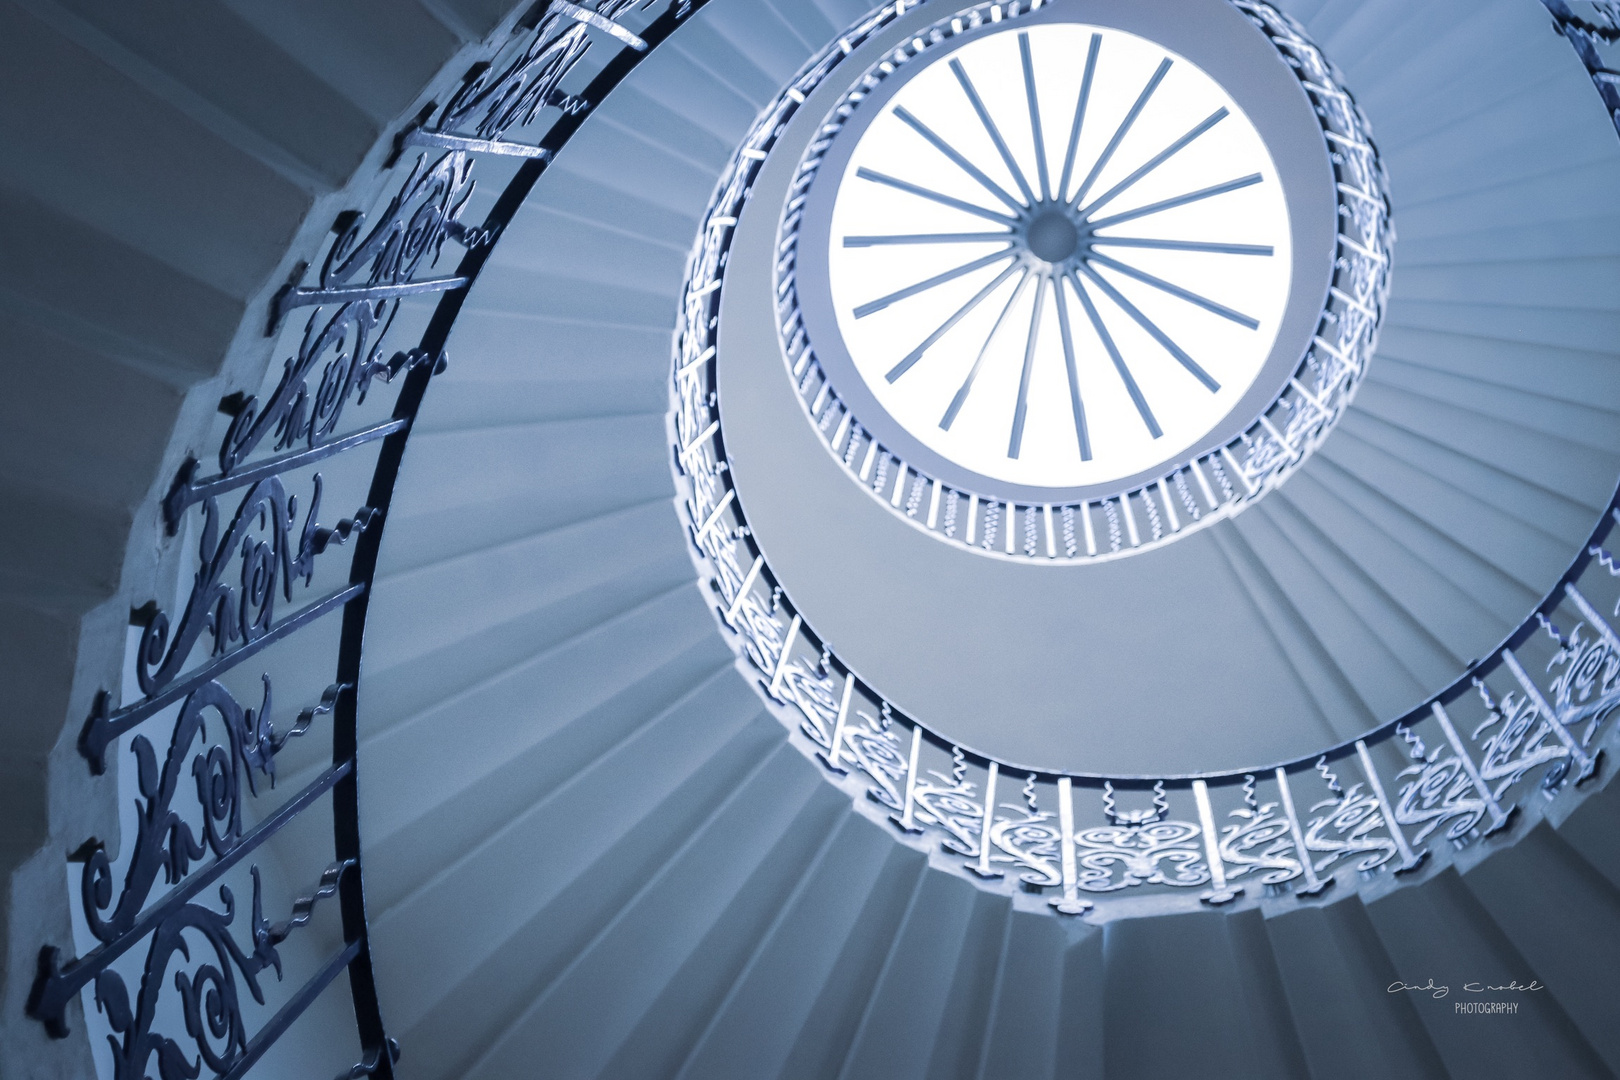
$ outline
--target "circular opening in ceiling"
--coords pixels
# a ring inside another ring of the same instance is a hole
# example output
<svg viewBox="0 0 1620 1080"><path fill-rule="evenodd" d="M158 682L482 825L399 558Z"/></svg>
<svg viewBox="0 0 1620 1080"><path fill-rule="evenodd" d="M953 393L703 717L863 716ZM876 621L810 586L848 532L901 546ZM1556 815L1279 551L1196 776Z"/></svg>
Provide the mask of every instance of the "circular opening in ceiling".
<svg viewBox="0 0 1620 1080"><path fill-rule="evenodd" d="M1214 1L1165 9L1047 3L1031 11L975 20L976 8L937 23L865 70L829 113L785 200L777 279L785 360L814 425L857 483L938 538L996 556L1105 560L1156 546L1229 515L1270 489L1314 450L1350 399L1372 351L1386 286L1390 234L1381 167L1349 95L1320 106L1303 83L1334 90L1334 74L1308 44L1306 62L1256 24L1249 28L1264 52L1223 48L1232 6ZM1030 514L1052 519L1052 543L990 543L986 523Z"/></svg>
<svg viewBox="0 0 1620 1080"><path fill-rule="evenodd" d="M993 498L1011 486L1060 490L1106 485L1164 465L1207 436L1240 404L1267 364L1289 296L1292 255L1287 203L1265 142L1234 99L1194 63L1143 37L1117 29L1071 22L1009 23L951 48L926 51L884 80L887 100L865 100L834 143L847 150L818 169L800 244L826 248L826 283L800 283L813 342L840 390L853 375L876 406L860 415L889 444L920 443L940 473Z"/></svg>

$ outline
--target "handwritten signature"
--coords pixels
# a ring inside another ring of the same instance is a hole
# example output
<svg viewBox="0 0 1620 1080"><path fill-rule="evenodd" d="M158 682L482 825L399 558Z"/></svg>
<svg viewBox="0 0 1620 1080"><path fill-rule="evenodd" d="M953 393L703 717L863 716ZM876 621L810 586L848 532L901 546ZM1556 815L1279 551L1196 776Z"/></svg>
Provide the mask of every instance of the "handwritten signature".
<svg viewBox="0 0 1620 1080"><path fill-rule="evenodd" d="M1462 991L1468 993L1503 992L1532 992L1546 989L1537 979L1533 979L1527 984L1521 984L1516 979L1507 984L1497 985L1488 985L1478 982L1463 983ZM1391 983L1387 989L1387 993L1408 992L1426 992L1436 999L1446 998L1452 989L1447 985L1437 985L1431 977L1425 985L1408 984L1399 980Z"/></svg>

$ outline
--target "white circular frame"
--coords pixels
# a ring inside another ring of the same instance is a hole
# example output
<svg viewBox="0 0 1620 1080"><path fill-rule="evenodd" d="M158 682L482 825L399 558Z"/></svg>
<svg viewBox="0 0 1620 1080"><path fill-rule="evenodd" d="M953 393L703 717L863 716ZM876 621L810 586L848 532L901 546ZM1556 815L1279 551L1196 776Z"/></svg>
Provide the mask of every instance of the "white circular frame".
<svg viewBox="0 0 1620 1080"><path fill-rule="evenodd" d="M1266 115L1249 116L1203 68L1138 33L1068 20L1067 4L984 4L938 22L855 79L802 159L783 214L777 280L784 355L812 423L852 477L904 518L944 540L999 557L1089 561L1151 548L1239 510L1278 483L1318 446L1349 402L1371 356L1387 290L1391 230L1385 176L1362 116L1331 67L1293 22L1263 3L1232 0L1291 68L1317 116L1325 144L1302 149L1332 162L1337 223L1291 221L1280 188L1301 176L1301 148L1265 144ZM1035 128L1070 127L1078 106L1050 107L1077 87L1039 82L1042 56L1056 55L1054 35L1069 35L1087 60L1066 77L1081 87L1111 67L1132 101L1094 108L1070 161L1068 132L1047 136L1044 177L1035 150ZM1081 238L1071 258L1042 258L1029 239L1032 222L1064 213ZM861 237L957 230L975 220L1003 240L909 245L872 244ZM1293 238L1309 223L1334 243L1331 269L1294 263ZM972 77L993 51L1022 78L991 91ZM940 437L930 412L953 413L970 438ZM894 387L930 365L937 374L909 400ZM1253 235L1234 235L1230 210L1247 196ZM910 229L922 207L937 210L934 229ZM1119 238L1177 245L1170 249L1104 243ZM1098 436L1117 439L1126 451L1104 455ZM855 269L877 246L876 274ZM1201 196L1155 212L1153 207L1189 194ZM1239 279L1257 263L1271 270Z"/></svg>

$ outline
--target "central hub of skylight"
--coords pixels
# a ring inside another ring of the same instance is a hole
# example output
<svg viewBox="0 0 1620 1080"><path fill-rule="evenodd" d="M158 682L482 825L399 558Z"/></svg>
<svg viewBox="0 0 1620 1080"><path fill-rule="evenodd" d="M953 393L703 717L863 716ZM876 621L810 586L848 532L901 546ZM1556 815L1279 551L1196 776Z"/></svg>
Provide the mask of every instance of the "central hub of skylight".
<svg viewBox="0 0 1620 1080"><path fill-rule="evenodd" d="M862 421L894 443L895 427L952 466L958 483L994 498L1002 483L1053 490L1102 485L1172 462L1214 431L1248 391L1269 357L1289 295L1291 260L1288 209L1266 144L1237 102L1197 65L1144 38L1118 29L1059 22L1005 28L916 60L886 80L887 101L859 105L872 115L839 135L853 143L836 177L823 168L816 185L836 185L826 238L832 315L855 372L882 412Z"/></svg>
<svg viewBox="0 0 1620 1080"><path fill-rule="evenodd" d="M1039 259L1050 264L1057 264L1069 259L1076 254L1080 236L1079 228L1069 207L1058 207L1039 211L1029 222L1024 237L1029 250Z"/></svg>

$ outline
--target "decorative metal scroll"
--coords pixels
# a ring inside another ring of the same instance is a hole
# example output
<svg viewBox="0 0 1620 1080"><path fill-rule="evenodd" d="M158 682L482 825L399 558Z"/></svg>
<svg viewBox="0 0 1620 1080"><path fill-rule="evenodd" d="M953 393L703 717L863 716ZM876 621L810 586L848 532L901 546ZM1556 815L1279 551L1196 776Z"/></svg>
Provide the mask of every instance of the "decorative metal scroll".
<svg viewBox="0 0 1620 1080"><path fill-rule="evenodd" d="M1279 801L1260 802L1256 792L1256 777L1251 774L1244 777L1244 805L1228 812L1233 821L1222 829L1219 850L1220 858L1228 866L1227 877L1233 880L1252 875L1261 886L1276 886L1301 877L1303 868L1287 816L1279 810Z"/></svg>
<svg viewBox="0 0 1620 1080"><path fill-rule="evenodd" d="M804 753L868 815L895 828L895 835L986 888L1046 895L1053 910L1073 917L1150 894L1195 906L1284 893L1309 902L1341 882L1444 866L1470 848L1521 828L1599 773L1620 705L1620 643L1606 610L1620 617L1620 562L1605 545L1620 519L1619 492L1560 582L1502 648L1413 712L1313 758L1201 778L1051 774L976 754L893 707L877 689L862 682L800 613L755 543L731 483L717 408L715 362L723 270L733 229L753 180L787 121L848 52L914 5L906 1L878 9L811 60L756 122L726 172L702 223L684 289L670 384L675 471L692 553L723 627ZM1125 501L1100 503L1101 517L994 505L969 512L960 498L931 509L926 485L902 487L876 454L868 477L904 507L969 543L1041 540L1068 553L1138 546L1150 528ZM1298 381L1315 395L1345 385L1350 344L1370 342L1384 278L1375 260L1341 259L1334 319L1325 320ZM1199 482L1235 500L1275 461L1258 441L1244 452L1214 456ZM1235 0L1295 61L1308 83L1327 68L1319 53L1288 36L1298 28L1258 4ZM1342 184L1377 187L1376 160L1344 130L1335 144ZM1387 222L1371 204L1341 216L1341 255L1352 253ZM1314 428L1320 416L1302 408L1276 422L1284 442ZM1320 94L1325 123L1350 125L1354 106L1349 99ZM1160 487L1155 505L1167 519L1185 478ZM1615 5L1586 5L1607 10L1603 41L1620 41ZM1151 806L1120 809L1127 791L1151 792ZM791 356L804 346L789 328L784 344ZM800 387L811 399L821 394L813 377ZM1009 798L1008 783L1022 784L1022 800ZM844 464L864 468L853 451Z"/></svg>
<svg viewBox="0 0 1620 1080"><path fill-rule="evenodd" d="M1610 0L1541 0L1553 18L1556 27L1570 43L1592 77L1594 85L1616 126L1620 131L1620 56L1615 55L1615 47L1620 41L1620 5Z"/></svg>
<svg viewBox="0 0 1620 1080"><path fill-rule="evenodd" d="M1170 819L1168 802L1163 784L1156 784L1152 809L1132 811L1118 811L1112 784L1105 781L1102 807L1109 824L1078 831L1074 839L1079 851L1078 887L1089 892L1111 892L1148 883L1188 888L1208 883L1211 878L1199 847L1201 828L1195 823Z"/></svg>
<svg viewBox="0 0 1620 1080"><path fill-rule="evenodd" d="M444 346L469 285L548 160L619 80L702 5L703 0L602 0L592 8L557 0L541 0L474 65L447 103L401 132L381 209L340 214L313 276L306 261L272 302L268 330L290 348L272 390L231 394L219 406L231 418L210 476L196 458L182 466L161 506L168 534L195 538L196 572L174 610L154 600L132 613L140 632L133 666L139 698L121 705L102 692L80 738L91 772L102 773L125 735L135 774L134 829L119 871L102 840L90 839L78 851L81 915L96 947L71 959L55 946L44 947L27 1009L56 1037L66 1036L70 1003L85 991L110 1028L114 1076L123 1080L242 1076L336 977L348 973L362 1055L344 1076L391 1077L400 1047L386 1034L372 981L358 830L355 711L367 604L380 538L405 441L429 380L447 366ZM277 720L268 673L257 706L244 705L231 690L236 672L268 647L338 612L342 631L324 691L286 720ZM321 800L331 800L335 857L278 922L269 919L255 853L264 842ZM268 1008L268 980L285 974L280 945L329 905L338 910L343 943L260 1024L254 1007ZM291 739L319 734L331 737L333 765L278 804L261 803L276 780L278 756ZM379 455L364 494L344 498L345 517L324 512L320 461L373 444ZM483 223L464 223L477 160L483 153L526 158ZM395 346L390 336L406 297L440 294L436 313L417 342ZM803 671L787 681L792 701L811 709L822 684ZM561 89L584 56L608 52L582 87ZM349 556L344 584L314 593L343 567L324 568L339 549ZM138 985L129 985L120 958L145 956ZM388 409L371 403L381 385L398 386ZM301 329L280 333L289 314L310 308ZM448 250L457 250L453 273L437 271ZM251 897L238 899L242 868L251 880ZM519 131L534 143L508 142Z"/></svg>

